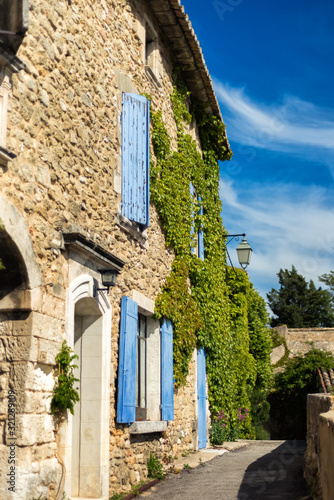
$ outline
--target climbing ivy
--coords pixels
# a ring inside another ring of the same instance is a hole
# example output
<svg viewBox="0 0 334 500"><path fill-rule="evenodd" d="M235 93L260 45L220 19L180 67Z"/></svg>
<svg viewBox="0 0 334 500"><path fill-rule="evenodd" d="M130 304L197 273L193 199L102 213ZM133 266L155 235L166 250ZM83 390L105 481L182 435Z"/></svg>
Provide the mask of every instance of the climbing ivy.
<svg viewBox="0 0 334 500"><path fill-rule="evenodd" d="M72 349L68 346L66 340L62 344L62 348L55 358L56 362L56 367L58 378L53 392L53 396L51 402L51 412L59 417L64 412L69 409L72 414L74 414L74 404L79 401L79 394L74 387L74 383L80 380L74 377L74 369L79 367L72 362L76 359L79 359L77 355L72 353Z"/></svg>
<svg viewBox="0 0 334 500"><path fill-rule="evenodd" d="M184 385L186 381L186 377L190 360L196 344L196 335L200 329L204 326L203 321L195 300L188 292L189 269L184 260L177 257L173 264L171 274L167 279L161 295L156 299L156 318L166 317L170 318L173 323L174 363L174 376L177 386Z"/></svg>
<svg viewBox="0 0 334 500"><path fill-rule="evenodd" d="M177 71L174 76L174 88L171 98L177 132L177 147L173 147L160 110L151 112L153 152L150 171L151 199L157 208L164 230L167 244L173 248L175 257L171 272L156 302L155 313L157 318L164 316L170 318L174 325L174 375L176 386L185 384L190 359L195 346L205 348L211 413L216 414L223 409L228 416L229 426L238 425L238 408L250 408L250 396L258 375L256 361L250 350L250 342L248 332L248 304L246 296L250 288L248 279L244 273L228 285L226 280L225 239L221 216L221 204L219 196L219 162L231 158L225 135L224 126L219 118L205 111L205 107L199 103L191 102L189 93ZM196 235L200 229L204 232L205 250L205 260L201 260L192 251L196 244ZM196 118L202 150L201 156L196 142L186 130ZM254 436L250 416L243 424L243 435ZM197 197L190 195L190 182L194 186Z"/></svg>

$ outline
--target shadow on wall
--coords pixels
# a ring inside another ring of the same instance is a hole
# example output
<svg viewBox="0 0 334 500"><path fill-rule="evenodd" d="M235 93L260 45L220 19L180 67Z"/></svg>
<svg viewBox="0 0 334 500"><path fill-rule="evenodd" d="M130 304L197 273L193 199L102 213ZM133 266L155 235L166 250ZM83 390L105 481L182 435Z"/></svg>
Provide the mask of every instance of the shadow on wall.
<svg viewBox="0 0 334 500"><path fill-rule="evenodd" d="M303 476L303 459L305 448L305 441L300 441L294 440L283 443L272 451L254 462L246 469L243 480L238 493L238 500L269 500L281 498L284 499L294 499L301 498L304 500L311 500L307 493L306 485Z"/></svg>
<svg viewBox="0 0 334 500"><path fill-rule="evenodd" d="M27 287L28 279L26 268L22 257L18 248L6 231L2 230L0 232L0 260L5 268L0 269L0 299L2 298L15 289L19 287L23 289Z"/></svg>

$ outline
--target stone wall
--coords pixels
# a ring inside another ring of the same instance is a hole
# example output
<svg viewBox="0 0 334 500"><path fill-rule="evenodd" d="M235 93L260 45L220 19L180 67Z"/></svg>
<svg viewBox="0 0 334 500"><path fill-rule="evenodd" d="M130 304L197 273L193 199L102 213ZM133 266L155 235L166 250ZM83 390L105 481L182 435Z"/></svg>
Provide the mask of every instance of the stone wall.
<svg viewBox="0 0 334 500"><path fill-rule="evenodd" d="M304 328L292 329L284 325L275 328L279 335L285 339L287 347L290 353L289 356L292 357L298 354L306 354L311 348L310 342L312 342L315 348L321 350L329 352L334 355L334 328ZM273 348L272 357L272 364L276 364L285 354L285 349L283 345Z"/></svg>
<svg viewBox="0 0 334 500"><path fill-rule="evenodd" d="M333 427L333 412L334 396L326 394L310 394L307 399L307 447L304 460L304 476L316 500L329 500L333 498L333 494L330 496L326 493L332 482L333 458L332 456L334 444Z"/></svg>
<svg viewBox="0 0 334 500"><path fill-rule="evenodd" d="M333 480L334 460L334 411L332 410L320 415L319 436L320 434L320 460L321 468L320 472L323 500L330 500L334 498L334 484Z"/></svg>
<svg viewBox="0 0 334 500"><path fill-rule="evenodd" d="M115 424L120 308L121 297L137 291L154 301L169 274L174 255L165 243L165 238L154 206L150 205L150 226L144 231L126 227L119 217L121 198L120 116L122 91L150 94L154 111L159 108L176 145L176 131L171 105L173 55L146 3L132 0L75 0L71 2L55 0L35 0L30 2L29 29L17 56L26 64L26 70L12 76L8 116L7 148L18 156L0 170L1 218L5 231L20 250L28 274L29 304L23 307L19 291L15 291L10 306L0 305L0 378L1 470L6 471L11 438L8 420L9 390L15 392L16 428L16 493L12 495L2 474L1 498L23 500L58 498L65 474L62 455L68 438L57 448L58 425L50 414L50 403L54 381L53 370L56 355L68 331L68 291L74 277L69 249L64 245L63 233L75 231L124 261L125 266L109 296L112 313L110 344L110 409L108 417L110 426L109 453L110 496L116 490L128 490L132 484L146 477L146 463L151 450L161 459L196 448L196 361L192 360L186 386L175 392L175 421L169 423L166 433L136 436L130 435L128 425ZM147 70L144 56L143 21L146 17L157 33L157 82ZM85 272L98 279L97 265L85 260ZM5 218L9 205L15 213L17 225L12 216ZM198 142L196 126L192 125L189 131ZM15 226L20 228L20 235L15 235Z"/></svg>

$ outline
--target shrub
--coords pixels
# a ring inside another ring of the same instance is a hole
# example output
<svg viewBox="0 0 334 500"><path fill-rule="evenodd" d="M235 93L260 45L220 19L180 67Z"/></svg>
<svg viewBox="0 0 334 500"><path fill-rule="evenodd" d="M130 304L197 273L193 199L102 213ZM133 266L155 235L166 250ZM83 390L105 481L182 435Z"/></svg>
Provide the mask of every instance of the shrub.
<svg viewBox="0 0 334 500"><path fill-rule="evenodd" d="M305 439L306 431L306 406L307 394L318 392L317 370L321 368L327 370L334 367L334 357L329 353L313 348L304 355L298 355L286 362L284 371L276 375L274 382L274 389L270 395L269 400L271 407L270 415L272 428L272 439L293 439L295 438Z"/></svg>
<svg viewBox="0 0 334 500"><path fill-rule="evenodd" d="M163 468L162 464L156 456L151 452L150 451L150 456L148 461L147 464L148 473L148 477L154 479L159 479L161 480L165 478L166 474L166 473Z"/></svg>

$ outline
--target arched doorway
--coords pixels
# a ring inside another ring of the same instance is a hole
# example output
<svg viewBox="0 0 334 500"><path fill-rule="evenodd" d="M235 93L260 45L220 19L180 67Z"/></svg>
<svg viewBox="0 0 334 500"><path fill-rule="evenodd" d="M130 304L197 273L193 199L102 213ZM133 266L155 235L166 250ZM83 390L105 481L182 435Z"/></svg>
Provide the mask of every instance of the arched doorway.
<svg viewBox="0 0 334 500"><path fill-rule="evenodd" d="M79 386L80 401L75 405L72 423L72 458L71 467L72 473L71 496L76 497L86 497L99 498L101 493L101 455L100 451L102 424L102 326L102 315L95 301L90 298L85 298L76 303L75 308L74 339L74 353L78 355L78 368L74 372L79 381Z"/></svg>
<svg viewBox="0 0 334 500"><path fill-rule="evenodd" d="M79 357L78 366L75 373L79 381L80 402L74 406L74 415L69 414L67 422L61 430L60 442L64 438L64 447L60 446L59 450L64 459L66 470L66 481L65 486L66 494L74 498L108 498L109 488L109 421L110 397L111 321L112 314L110 302L105 292L100 292L94 297L94 278L89 275L80 275L70 283L68 294L67 323L67 339L68 343Z"/></svg>

